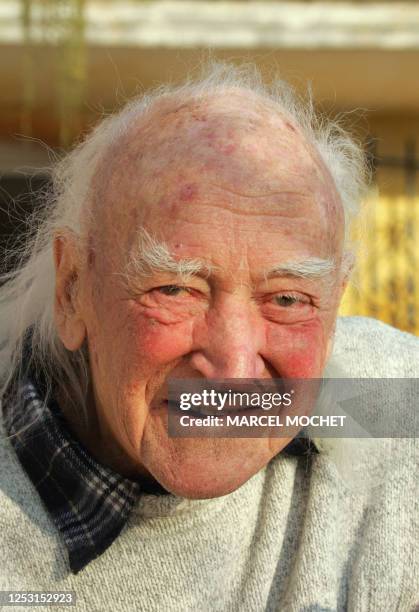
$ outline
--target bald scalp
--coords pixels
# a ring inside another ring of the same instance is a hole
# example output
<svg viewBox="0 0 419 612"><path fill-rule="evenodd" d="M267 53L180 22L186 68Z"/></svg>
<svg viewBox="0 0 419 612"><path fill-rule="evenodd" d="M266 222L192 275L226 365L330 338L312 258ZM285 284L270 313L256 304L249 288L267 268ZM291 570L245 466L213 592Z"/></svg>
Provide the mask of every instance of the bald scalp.
<svg viewBox="0 0 419 612"><path fill-rule="evenodd" d="M115 141L104 156L93 179L91 213L94 220L94 239L90 230L90 240L115 244L125 250L124 238L130 226L141 224L141 206L166 206L168 216L179 203L196 201L207 190L215 186L223 190L252 200L252 207L262 206L262 199L276 194L286 197L283 185L286 174L289 194L310 190L330 228L331 251L341 244L343 236L344 215L341 201L332 177L320 154L308 139L303 130L286 112L280 113L277 106L255 94L239 88L231 88L200 98L180 102L169 97L157 99L146 113L133 122L128 132Z"/></svg>

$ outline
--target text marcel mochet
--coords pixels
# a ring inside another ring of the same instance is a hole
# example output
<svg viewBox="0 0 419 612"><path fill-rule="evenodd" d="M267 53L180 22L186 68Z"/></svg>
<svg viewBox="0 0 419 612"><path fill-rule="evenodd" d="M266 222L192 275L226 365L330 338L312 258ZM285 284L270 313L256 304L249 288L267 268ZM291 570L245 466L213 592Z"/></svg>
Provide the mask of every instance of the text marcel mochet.
<svg viewBox="0 0 419 612"><path fill-rule="evenodd" d="M226 426L247 427L305 427L309 426L318 427L342 427L346 417L341 415L287 415L282 419L277 415L259 415L237 414L236 410L233 416L225 412L222 417L211 414L199 416L182 415L179 419L180 425L184 427L198 426L207 427L222 427ZM288 393L241 393L229 391L222 393L211 390L204 390L199 393L181 393L178 404L180 410L187 411L193 408L209 407L221 411L227 406L237 406L238 399L240 407L251 408L261 408L266 411L274 407L291 407L293 390Z"/></svg>

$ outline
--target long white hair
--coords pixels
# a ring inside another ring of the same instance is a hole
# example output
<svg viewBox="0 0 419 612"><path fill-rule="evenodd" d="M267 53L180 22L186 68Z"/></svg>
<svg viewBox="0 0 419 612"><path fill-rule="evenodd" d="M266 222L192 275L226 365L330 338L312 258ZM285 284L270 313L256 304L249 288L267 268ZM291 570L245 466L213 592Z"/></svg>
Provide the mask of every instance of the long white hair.
<svg viewBox="0 0 419 612"><path fill-rule="evenodd" d="M357 212L368 183L368 174L362 149L337 122L316 115L310 95L301 100L288 84L278 79L270 85L264 84L256 67L247 65L238 67L228 64L212 62L200 78L188 80L180 86L165 85L132 100L118 112L104 119L67 155L50 170L51 189L43 193L36 212L30 220L29 228L20 246L11 253L19 262L15 269L1 276L0 299L0 399L10 384L22 374L22 368L35 368L43 373L49 389L58 386L71 402L82 418L86 416L86 397L89 379L88 355L85 347L73 353L67 350L58 337L54 320L55 275L52 248L54 234L68 228L82 241L81 219L89 210L88 206L93 178L100 167L101 161L114 143L127 134L140 117L146 118L149 111L159 105L172 109L221 92L228 88L238 88L246 95L259 98L272 111L289 117L300 126L307 139L317 149L329 170L341 198L345 219L345 233L348 240L350 223ZM23 353L25 345L28 350L23 360Z"/></svg>

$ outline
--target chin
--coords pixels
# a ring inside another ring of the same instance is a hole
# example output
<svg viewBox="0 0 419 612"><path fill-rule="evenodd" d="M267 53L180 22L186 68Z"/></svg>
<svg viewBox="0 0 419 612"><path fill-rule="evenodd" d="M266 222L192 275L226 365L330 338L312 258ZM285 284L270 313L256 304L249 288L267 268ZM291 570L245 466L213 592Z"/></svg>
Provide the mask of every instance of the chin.
<svg viewBox="0 0 419 612"><path fill-rule="evenodd" d="M173 482L161 483L168 492L179 497L190 499L210 499L223 496L233 492L242 486L253 474L251 474L241 478L235 478L234 481L227 481L214 483L193 480L188 480Z"/></svg>
<svg viewBox="0 0 419 612"><path fill-rule="evenodd" d="M240 487L250 478L266 466L274 454L270 448L258 448L259 452L244 445L242 439L240 452L232 452L231 443L225 448L218 448L218 452L201 452L196 447L193 453L183 452L172 454L170 462L162 461L147 466L151 474L164 489L176 496L192 499L206 499L219 497L231 493ZM234 441L237 446L238 441Z"/></svg>

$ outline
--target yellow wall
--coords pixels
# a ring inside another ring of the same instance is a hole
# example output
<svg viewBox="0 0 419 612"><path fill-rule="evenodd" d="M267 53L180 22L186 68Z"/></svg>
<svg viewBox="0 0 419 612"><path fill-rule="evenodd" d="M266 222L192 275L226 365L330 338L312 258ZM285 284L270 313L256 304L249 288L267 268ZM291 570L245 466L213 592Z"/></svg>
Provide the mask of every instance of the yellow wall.
<svg viewBox="0 0 419 612"><path fill-rule="evenodd" d="M351 282L346 291L342 302L340 314L372 316L406 331L419 335L419 198L409 198L405 196L388 196L376 197L372 196L365 204L362 220L354 230L354 238L359 240L357 263Z"/></svg>

